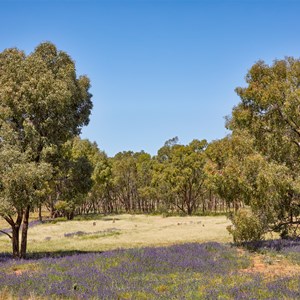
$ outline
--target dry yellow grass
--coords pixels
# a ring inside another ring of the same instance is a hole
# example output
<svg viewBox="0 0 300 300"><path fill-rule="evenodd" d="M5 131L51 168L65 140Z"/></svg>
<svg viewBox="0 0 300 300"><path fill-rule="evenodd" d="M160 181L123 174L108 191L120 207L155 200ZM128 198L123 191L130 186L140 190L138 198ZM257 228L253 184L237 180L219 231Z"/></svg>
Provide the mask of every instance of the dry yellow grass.
<svg viewBox="0 0 300 300"><path fill-rule="evenodd" d="M8 223L2 218L0 216L0 230L4 228L7 228L8 227Z"/></svg>
<svg viewBox="0 0 300 300"><path fill-rule="evenodd" d="M55 224L43 224L29 229L28 242L28 250L33 252L52 251L67 251L71 250L90 251L100 251L119 248L128 248L146 246L154 246L175 244L175 243L212 241L225 242L231 241L231 238L226 229L230 222L225 216L211 217L170 217L138 215L132 215L125 214L112 217L107 217L100 220L58 222ZM8 237L0 236L0 248L3 251L10 251L10 242ZM66 237L65 233L74 233L80 231L88 234L81 236Z"/></svg>

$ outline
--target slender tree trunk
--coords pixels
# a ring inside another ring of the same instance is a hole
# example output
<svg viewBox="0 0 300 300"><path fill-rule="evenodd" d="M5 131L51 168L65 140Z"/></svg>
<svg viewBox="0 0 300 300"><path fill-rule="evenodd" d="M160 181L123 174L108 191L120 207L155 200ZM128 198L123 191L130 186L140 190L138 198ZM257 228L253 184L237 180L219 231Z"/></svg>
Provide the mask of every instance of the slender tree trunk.
<svg viewBox="0 0 300 300"><path fill-rule="evenodd" d="M12 245L13 257L15 258L19 258L19 233L20 227L18 225L14 225L13 227L12 225Z"/></svg>
<svg viewBox="0 0 300 300"><path fill-rule="evenodd" d="M15 258L19 258L19 253L20 255L19 248L19 234L20 228L22 221L23 212L21 211L19 212L18 212L16 221L14 222L13 218L10 216L4 217L4 219L8 222L12 229L12 234L11 238L12 244L13 257Z"/></svg>
<svg viewBox="0 0 300 300"><path fill-rule="evenodd" d="M239 209L239 201L235 200L233 204L234 206L234 212L237 213Z"/></svg>
<svg viewBox="0 0 300 300"><path fill-rule="evenodd" d="M54 203L52 195L49 195L48 202L49 200L50 210L50 218L54 218L55 211L54 210Z"/></svg>
<svg viewBox="0 0 300 300"><path fill-rule="evenodd" d="M192 214L193 210L190 204L187 206L187 213L190 217Z"/></svg>
<svg viewBox="0 0 300 300"><path fill-rule="evenodd" d="M26 258L27 244L27 239L28 227L29 221L30 205L28 205L25 210L24 217L23 216L22 234L21 247L20 258Z"/></svg>
<svg viewBox="0 0 300 300"><path fill-rule="evenodd" d="M39 221L42 222L42 206L40 202L38 209L38 213Z"/></svg>

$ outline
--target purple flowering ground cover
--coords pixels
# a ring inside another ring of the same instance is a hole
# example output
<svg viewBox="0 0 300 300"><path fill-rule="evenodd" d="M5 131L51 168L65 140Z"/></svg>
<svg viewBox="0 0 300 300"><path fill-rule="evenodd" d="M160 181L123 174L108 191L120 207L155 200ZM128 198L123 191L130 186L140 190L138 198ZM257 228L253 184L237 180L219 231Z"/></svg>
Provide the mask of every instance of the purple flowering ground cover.
<svg viewBox="0 0 300 300"><path fill-rule="evenodd" d="M259 252L262 253L274 254L279 253L283 254L295 263L300 264L300 238L296 238L298 239L284 239L270 240L266 240L255 242L246 243L245 245L246 247Z"/></svg>
<svg viewBox="0 0 300 300"><path fill-rule="evenodd" d="M53 258L49 257L32 259L24 261L16 261L4 255L0 255L0 290L10 291L18 299L25 299L33 295L45 299L300 299L300 276L284 277L266 280L258 274L251 274L240 271L250 266L251 261L248 255L241 256L234 246L212 242L202 244L191 243L166 247L152 247L124 250L118 250L96 253L78 254Z"/></svg>

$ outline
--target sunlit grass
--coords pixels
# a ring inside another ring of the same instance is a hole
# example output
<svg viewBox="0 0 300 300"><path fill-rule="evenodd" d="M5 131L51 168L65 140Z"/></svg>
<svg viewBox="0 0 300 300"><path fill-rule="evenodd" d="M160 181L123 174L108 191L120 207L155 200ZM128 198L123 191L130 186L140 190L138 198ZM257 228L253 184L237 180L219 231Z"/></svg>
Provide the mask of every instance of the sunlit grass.
<svg viewBox="0 0 300 300"><path fill-rule="evenodd" d="M122 215L101 217L100 219L87 220L60 221L52 223L45 223L29 228L28 237L28 252L43 252L76 250L81 251L101 251L122 248L128 248L148 246L159 246L177 244L188 242L204 242L209 241L228 242L232 240L225 227L230 223L225 216L211 217L201 217L197 216L189 217L170 217L122 214ZM3 252L9 252L11 247L8 237L4 236L0 236L0 244ZM82 231L84 234L68 238L65 234L70 234Z"/></svg>

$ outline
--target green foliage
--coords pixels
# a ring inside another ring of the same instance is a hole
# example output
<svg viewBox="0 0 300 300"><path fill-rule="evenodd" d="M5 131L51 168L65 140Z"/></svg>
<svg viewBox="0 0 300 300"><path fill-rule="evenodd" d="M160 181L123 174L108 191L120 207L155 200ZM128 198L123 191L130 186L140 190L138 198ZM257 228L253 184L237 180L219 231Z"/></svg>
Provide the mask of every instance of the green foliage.
<svg viewBox="0 0 300 300"><path fill-rule="evenodd" d="M77 77L74 62L64 51L58 51L52 43L46 42L37 46L34 52L28 55L16 48L7 49L0 53L0 156L7 157L11 156L11 160L6 158L0 167L1 178L0 213L11 226L13 230L12 238L14 255L19 256L19 228L23 221L22 234L21 256L25 257L26 252L28 220L30 209L45 200L45 189L50 187L47 182L55 172L56 163L53 159L64 143L76 135L80 134L82 126L87 125L89 121L89 116L92 106L91 95L88 91L90 87L89 79L85 76ZM16 221L12 218L16 216Z"/></svg>
<svg viewBox="0 0 300 300"><path fill-rule="evenodd" d="M300 119L298 111L299 99L298 95L299 93L300 61L290 57L283 60L277 60L270 66L261 61L253 65L246 77L248 86L244 88L237 88L236 91L241 98L241 102L238 106L234 108L231 120L228 123L228 127L233 130L238 129L246 129L254 138L257 149L277 162L286 164L292 166L294 159L294 155L298 153L300 137L299 132L299 121Z"/></svg>
<svg viewBox="0 0 300 300"><path fill-rule="evenodd" d="M49 189L47 182L51 177L51 166L46 163L42 163L28 162L22 153L10 147L4 146L0 148L0 187L0 214L5 217L16 214L24 209L28 205L33 206L37 204L40 200L44 198Z"/></svg>
<svg viewBox="0 0 300 300"><path fill-rule="evenodd" d="M74 211L75 207L75 206L74 202L68 201L67 201L60 200L56 202L55 207L55 208L57 212L60 216L67 217L67 219L70 219L71 216Z"/></svg>
<svg viewBox="0 0 300 300"><path fill-rule="evenodd" d="M261 240L266 232L265 224L262 224L261 220L260 220L254 215L249 215L244 211L240 211L235 214L233 214L229 217L233 224L227 227L227 229L232 236L235 243L240 244L246 242L258 241Z"/></svg>
<svg viewBox="0 0 300 300"><path fill-rule="evenodd" d="M249 204L249 190L246 182L244 165L247 157L254 154L252 140L244 134L236 133L226 137L221 140L215 141L209 144L205 152L208 159L205 167L205 171L207 174L207 185L223 199L225 199L227 203L233 203L237 209L241 201Z"/></svg>
<svg viewBox="0 0 300 300"><path fill-rule="evenodd" d="M55 165L55 175L52 181L52 192L47 202L52 209L52 216L67 215L58 209L56 204L62 200L69 203L68 218L73 218L74 216L75 210L85 203L88 194L95 183L93 176L95 168L96 158L100 153L96 144L93 144L87 140L81 140L78 136L73 139L68 141L59 147L59 151L51 155Z"/></svg>
<svg viewBox="0 0 300 300"><path fill-rule="evenodd" d="M172 203L183 212L190 215L197 210L205 193L206 189L204 183L206 175L204 171L205 161L205 157L204 152L207 145L206 140L194 140L187 146L177 144L178 140L176 137L168 142L158 151L157 162L155 166L154 182L168 203Z"/></svg>
<svg viewBox="0 0 300 300"><path fill-rule="evenodd" d="M300 60L289 57L282 60L277 60L270 66L261 61L253 65L246 76L247 86L243 88L237 87L236 91L242 101L233 109L232 116L227 123L227 127L235 133L242 132L253 141L253 148L256 154L252 158L248 158L246 163L243 167L247 184L249 188L250 204L254 213L260 218L264 215L265 220L269 224L269 228L279 232L283 236L290 232L293 226L300 223L300 195L298 186L300 167L299 161L300 147L300 123L299 104Z"/></svg>

